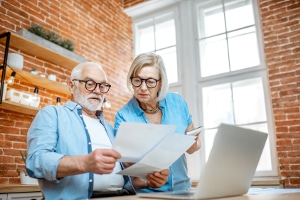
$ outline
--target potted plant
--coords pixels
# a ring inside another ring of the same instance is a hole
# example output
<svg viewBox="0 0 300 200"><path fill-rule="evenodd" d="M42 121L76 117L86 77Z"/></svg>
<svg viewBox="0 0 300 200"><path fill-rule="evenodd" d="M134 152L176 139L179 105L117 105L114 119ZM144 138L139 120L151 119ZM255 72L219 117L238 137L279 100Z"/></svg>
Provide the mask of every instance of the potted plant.
<svg viewBox="0 0 300 200"><path fill-rule="evenodd" d="M53 51L75 60L79 62L83 62L87 60L83 57L75 53L74 52L75 47L74 42L69 39L65 39L63 38L58 34L53 31L44 29L44 27L40 25L34 24L33 24L27 29L22 29L17 32L17 34L25 38L49 49Z"/></svg>
<svg viewBox="0 0 300 200"><path fill-rule="evenodd" d="M28 31L45 39L66 49L73 52L74 50L74 44L70 39L66 39L66 40L61 38L61 36L53 31L47 31L40 25L34 24L28 28Z"/></svg>
<svg viewBox="0 0 300 200"><path fill-rule="evenodd" d="M29 177L25 168L20 168L19 171L20 172L21 184L28 185L38 185L38 183L37 179L36 179ZM24 151L20 150L20 154L22 158L22 159L24 162L26 168L27 151L25 149Z"/></svg>

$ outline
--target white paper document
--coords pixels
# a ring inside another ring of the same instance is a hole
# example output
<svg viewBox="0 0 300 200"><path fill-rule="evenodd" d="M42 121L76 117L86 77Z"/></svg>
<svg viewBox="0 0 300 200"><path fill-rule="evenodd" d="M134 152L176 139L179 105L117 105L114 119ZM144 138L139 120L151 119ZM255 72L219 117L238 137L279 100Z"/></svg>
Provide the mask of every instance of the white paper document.
<svg viewBox="0 0 300 200"><path fill-rule="evenodd" d="M121 124L118 130L117 135L113 143L112 148L121 154L120 162L134 162L135 164L117 173L121 174L145 178L147 174L164 169L166 169L182 155L195 141L195 137L174 133L176 126L174 125L152 124L126 122Z"/></svg>

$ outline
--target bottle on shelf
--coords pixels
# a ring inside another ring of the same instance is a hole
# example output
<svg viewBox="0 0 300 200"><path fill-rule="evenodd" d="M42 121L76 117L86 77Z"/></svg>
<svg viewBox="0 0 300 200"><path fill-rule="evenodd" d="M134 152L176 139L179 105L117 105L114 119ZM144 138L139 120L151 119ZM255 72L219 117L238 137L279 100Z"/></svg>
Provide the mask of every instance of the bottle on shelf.
<svg viewBox="0 0 300 200"><path fill-rule="evenodd" d="M11 74L11 76L9 77L10 78L4 81L3 89L2 100L5 100L6 99L6 95L7 87L8 85L12 85L14 84L14 80L16 75L16 73L14 70ZM1 88L1 84L0 82L0 86Z"/></svg>
<svg viewBox="0 0 300 200"><path fill-rule="evenodd" d="M7 81L6 81L8 85L13 85L14 84L14 80L16 75L16 73L14 70L11 74L11 75Z"/></svg>
<svg viewBox="0 0 300 200"><path fill-rule="evenodd" d="M56 100L56 104L57 106L61 105L61 101L60 97L57 97Z"/></svg>
<svg viewBox="0 0 300 200"><path fill-rule="evenodd" d="M39 89L38 87L35 87L33 96L32 97L32 101L30 102L30 106L38 108L36 107L39 107L40 101L40 96L38 95Z"/></svg>

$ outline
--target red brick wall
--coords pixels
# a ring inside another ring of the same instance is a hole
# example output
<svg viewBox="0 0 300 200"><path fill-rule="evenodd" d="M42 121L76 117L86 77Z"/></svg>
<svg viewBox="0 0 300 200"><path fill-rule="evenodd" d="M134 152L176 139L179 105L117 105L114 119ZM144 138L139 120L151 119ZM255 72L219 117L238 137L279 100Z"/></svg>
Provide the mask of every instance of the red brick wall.
<svg viewBox="0 0 300 200"><path fill-rule="evenodd" d="M281 177L285 179L285 187L300 187L300 0L260 0L260 7L263 30L265 50L267 65L269 73L269 78L272 102L275 124L277 140L276 144L278 155L279 167Z"/></svg>
<svg viewBox="0 0 300 200"><path fill-rule="evenodd" d="M132 60L132 20L123 11L123 4L122 0L111 0L107 1L91 0L55 0L47 1L25 0L4 0L0 2L0 30L18 31L22 28L27 29L31 24L35 23L43 26L45 29L54 31L64 38L71 39L75 44L75 53L84 57L89 61L95 61L101 63L107 74L112 87L110 91L106 96L113 108L105 109L105 118L112 123L116 112L130 97L127 91L125 82L128 69ZM20 114L1 109L0 111L0 183L21 183L16 169L24 165L20 155L19 151L26 149L26 137L27 131L33 119L33 116ZM34 67L39 71L45 74L55 73L59 82L67 82L71 72L56 65L35 58L22 53L24 57L24 70L29 71ZM57 96L61 96L63 104L70 97L41 88L40 87L41 105L44 106L52 102L54 104ZM30 85L16 80L16 83L11 87L32 92L34 88ZM3 63L3 45L0 45L0 63Z"/></svg>

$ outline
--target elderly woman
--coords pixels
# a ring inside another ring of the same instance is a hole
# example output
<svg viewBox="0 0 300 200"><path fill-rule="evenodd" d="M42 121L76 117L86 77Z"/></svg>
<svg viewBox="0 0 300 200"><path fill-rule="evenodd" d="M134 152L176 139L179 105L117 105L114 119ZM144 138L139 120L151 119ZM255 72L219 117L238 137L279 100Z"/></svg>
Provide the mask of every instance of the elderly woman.
<svg viewBox="0 0 300 200"><path fill-rule="evenodd" d="M163 60L160 56L153 53L144 53L135 58L129 70L127 78L127 87L133 94L132 99L117 112L114 127L115 135L119 127L122 122L133 122L159 124L169 124L176 125L176 133L180 134L184 134L188 131L194 128L191 115L189 112L187 104L183 98L179 95L174 93L167 93L168 83L166 71ZM137 191L138 192L173 191L171 190L185 190L190 189L191 185L190 180L188 176L186 158L184 154L180 158L171 165L169 169L171 173L166 184L159 188L153 188L145 182L144 188ZM185 152L192 154L200 148L199 133L195 137L195 143Z"/></svg>

